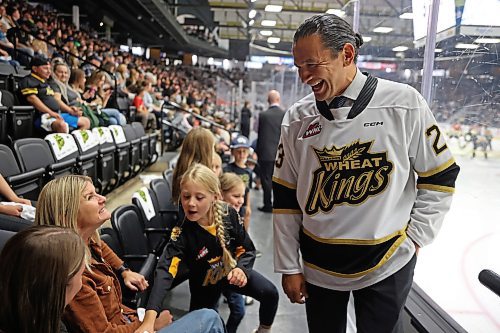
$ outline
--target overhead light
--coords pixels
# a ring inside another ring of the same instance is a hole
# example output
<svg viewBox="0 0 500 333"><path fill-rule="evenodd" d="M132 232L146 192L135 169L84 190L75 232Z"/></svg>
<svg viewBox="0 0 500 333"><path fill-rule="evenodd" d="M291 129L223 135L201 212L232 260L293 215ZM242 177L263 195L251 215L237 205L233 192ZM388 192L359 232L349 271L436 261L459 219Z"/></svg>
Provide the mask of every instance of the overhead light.
<svg viewBox="0 0 500 333"><path fill-rule="evenodd" d="M411 12L407 12L405 13L404 13L399 16L401 19L405 19L412 20L413 18L413 13Z"/></svg>
<svg viewBox="0 0 500 333"><path fill-rule="evenodd" d="M284 6L278 5L266 5L265 10L267 12L275 12L277 13L282 11L282 7Z"/></svg>
<svg viewBox="0 0 500 333"><path fill-rule="evenodd" d="M261 23L262 26L274 26L276 25L276 21L274 20L262 20Z"/></svg>
<svg viewBox="0 0 500 333"><path fill-rule="evenodd" d="M498 38L478 38L473 42L475 43L492 44L500 43L500 39Z"/></svg>
<svg viewBox="0 0 500 333"><path fill-rule="evenodd" d="M256 16L257 12L255 9L251 9L248 14L248 16L251 20L252 19Z"/></svg>
<svg viewBox="0 0 500 333"><path fill-rule="evenodd" d="M280 38L278 37L269 37L267 40L267 42L271 44L275 44L280 42Z"/></svg>
<svg viewBox="0 0 500 333"><path fill-rule="evenodd" d="M368 42L372 40L372 37L368 36L363 36L362 38L363 42Z"/></svg>
<svg viewBox="0 0 500 333"><path fill-rule="evenodd" d="M386 27L378 27L374 29L373 28L373 32L380 33L388 33L394 30L392 29L394 28Z"/></svg>
<svg viewBox="0 0 500 333"><path fill-rule="evenodd" d="M252 3L258 1L256 0L251 0Z"/></svg>
<svg viewBox="0 0 500 333"><path fill-rule="evenodd" d="M394 47L392 50L392 51L397 52L403 52L409 49L407 46L396 46L398 47Z"/></svg>
<svg viewBox="0 0 500 333"><path fill-rule="evenodd" d="M274 33L270 30L261 30L260 33L263 36L270 36Z"/></svg>
<svg viewBox="0 0 500 333"><path fill-rule="evenodd" d="M255 22L255 20L253 19L251 19L248 24L250 25L248 26L253 26Z"/></svg>
<svg viewBox="0 0 500 333"><path fill-rule="evenodd" d="M455 48L460 49L477 49L479 46L475 44L459 43L455 45Z"/></svg>
<svg viewBox="0 0 500 333"><path fill-rule="evenodd" d="M340 9L329 9L325 12L328 14L333 14L338 16L339 17L344 17L345 15L345 11L344 11Z"/></svg>
<svg viewBox="0 0 500 333"><path fill-rule="evenodd" d="M435 48L435 52L434 50L435 53L439 53L443 51L443 49L439 48Z"/></svg>
<svg viewBox="0 0 500 333"><path fill-rule="evenodd" d="M100 22L99 25L101 27L105 24L102 22Z"/></svg>

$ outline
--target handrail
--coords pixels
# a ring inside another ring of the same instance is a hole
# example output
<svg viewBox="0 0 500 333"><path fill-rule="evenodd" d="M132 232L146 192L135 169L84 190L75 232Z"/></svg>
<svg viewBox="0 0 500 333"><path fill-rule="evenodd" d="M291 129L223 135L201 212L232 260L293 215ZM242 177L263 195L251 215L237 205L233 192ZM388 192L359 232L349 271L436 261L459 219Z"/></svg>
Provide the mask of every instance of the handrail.
<svg viewBox="0 0 500 333"><path fill-rule="evenodd" d="M485 269L479 273L478 278L481 283L482 284L493 292L497 295L500 296L500 275L491 270Z"/></svg>
<svg viewBox="0 0 500 333"><path fill-rule="evenodd" d="M67 51L58 45L50 42L44 38L40 38L30 31L19 27L13 27L15 36L17 37L18 31L22 31L30 35L34 38L38 40L42 41L52 46L58 50L63 52L66 57L68 55L75 58L81 61L86 64L89 64L99 70L104 72L108 74L113 78L114 84L114 94L115 104L118 96L117 87L117 82L115 74L103 68L102 66L98 66L79 56ZM32 59L31 55L21 50L17 50L16 39L14 37L14 52L16 53L20 51Z"/></svg>
<svg viewBox="0 0 500 333"><path fill-rule="evenodd" d="M219 124L220 123L215 122L192 111L187 109L185 109L178 104L174 102L169 101L165 101L166 104L170 105L176 109L180 110L178 111L183 111L189 113L196 118L197 118L206 122L210 123L212 126L220 128L225 130L224 126Z"/></svg>

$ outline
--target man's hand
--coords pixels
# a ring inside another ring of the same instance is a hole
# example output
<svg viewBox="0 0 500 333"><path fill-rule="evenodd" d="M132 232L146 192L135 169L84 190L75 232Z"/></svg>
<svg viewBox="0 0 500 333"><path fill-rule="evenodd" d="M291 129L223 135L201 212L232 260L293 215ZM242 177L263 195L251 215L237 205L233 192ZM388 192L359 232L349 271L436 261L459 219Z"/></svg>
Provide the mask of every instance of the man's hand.
<svg viewBox="0 0 500 333"><path fill-rule="evenodd" d="M230 271L227 277L229 283L233 285L235 285L239 287L244 287L247 283L247 277L241 268L234 268L234 269Z"/></svg>
<svg viewBox="0 0 500 333"><path fill-rule="evenodd" d="M173 316L171 314L168 310L163 310L156 319L154 325L155 332L157 330L163 329L162 328L171 324L173 320Z"/></svg>
<svg viewBox="0 0 500 333"><path fill-rule="evenodd" d="M62 116L59 113L51 111L51 112L48 114L52 117L58 120L63 120Z"/></svg>
<svg viewBox="0 0 500 333"><path fill-rule="evenodd" d="M308 296L305 286L305 281L304 277L302 273L295 274L282 274L282 286L285 293L288 297L292 303L304 304L305 300Z"/></svg>
<svg viewBox="0 0 500 333"><path fill-rule="evenodd" d="M142 291L146 289L149 285L147 281L144 277L143 275L137 273L130 270L127 270L121 273L124 280L124 284L130 289L134 291L138 291L138 290Z"/></svg>

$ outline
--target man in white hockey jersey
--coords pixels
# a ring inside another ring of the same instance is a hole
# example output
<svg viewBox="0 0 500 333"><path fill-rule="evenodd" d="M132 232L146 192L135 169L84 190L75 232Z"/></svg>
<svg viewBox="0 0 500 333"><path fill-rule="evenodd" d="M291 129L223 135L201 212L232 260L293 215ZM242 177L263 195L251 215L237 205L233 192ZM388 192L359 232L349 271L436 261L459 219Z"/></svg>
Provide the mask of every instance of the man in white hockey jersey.
<svg viewBox="0 0 500 333"><path fill-rule="evenodd" d="M433 241L450 206L455 182L459 169L429 108L422 96L410 86L364 75L356 66L357 50L363 43L361 35L354 33L348 23L335 15L321 14L308 19L299 27L294 36L293 55L301 80L311 86L313 93L295 103L287 112L283 120L273 179L274 209L275 272L282 274L282 286L292 303L305 303L309 332L345 332L349 294L354 294L357 332L402 332L401 313L411 286L418 249Z"/></svg>

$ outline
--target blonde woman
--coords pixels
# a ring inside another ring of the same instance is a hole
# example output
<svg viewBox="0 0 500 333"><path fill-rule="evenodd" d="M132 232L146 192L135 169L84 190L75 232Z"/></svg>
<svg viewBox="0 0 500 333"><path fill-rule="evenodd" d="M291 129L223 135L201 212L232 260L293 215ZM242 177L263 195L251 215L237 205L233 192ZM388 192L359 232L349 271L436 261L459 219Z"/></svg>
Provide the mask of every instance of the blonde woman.
<svg viewBox="0 0 500 333"><path fill-rule="evenodd" d="M46 225L55 225L75 230L82 238L86 245L87 255L87 262L82 279L83 287L69 304L65 311L64 318L69 327L70 331L90 333L121 333L134 332L140 324L136 311L129 308L121 303L121 291L120 284L116 276L121 275L126 286L133 290L143 290L148 287L148 283L143 276L125 267L122 260L99 238L98 229L104 222L110 218L110 212L105 208L106 198L96 193L90 177L75 175L70 175L53 180L44 187L39 197L35 224ZM181 332L193 322L204 328L220 325L220 318L213 312L200 312L184 317L172 324L172 315L166 310L161 312L154 322L154 329L161 333L174 333ZM203 332L220 332L207 330Z"/></svg>
<svg viewBox="0 0 500 333"><path fill-rule="evenodd" d="M180 182L180 199L185 215L185 219L181 226L173 229L171 238L157 265L155 281L143 323L136 333L151 332L154 327L154 321L160 308L163 299L175 278L178 266L181 261L185 262L190 272L189 280L191 296L190 310L205 308L217 309L218 300L223 290L229 290L250 296L260 301L260 324L256 332L270 332L278 306L278 293L274 284L253 269L255 257L255 249L251 240L242 225L235 210L219 200L220 196L220 187L218 179L211 169L198 163L187 170Z"/></svg>
<svg viewBox="0 0 500 333"><path fill-rule="evenodd" d="M174 202L178 202L180 193L180 180L187 169L195 163L200 163L212 169L215 140L214 135L207 129L199 127L198 128L192 129L186 136L183 142L177 163L174 169L172 177L172 196Z"/></svg>

